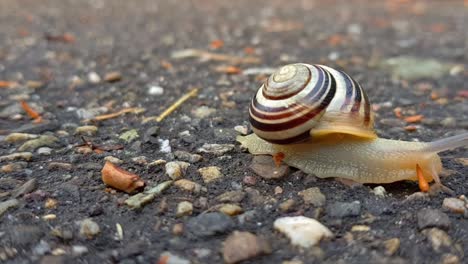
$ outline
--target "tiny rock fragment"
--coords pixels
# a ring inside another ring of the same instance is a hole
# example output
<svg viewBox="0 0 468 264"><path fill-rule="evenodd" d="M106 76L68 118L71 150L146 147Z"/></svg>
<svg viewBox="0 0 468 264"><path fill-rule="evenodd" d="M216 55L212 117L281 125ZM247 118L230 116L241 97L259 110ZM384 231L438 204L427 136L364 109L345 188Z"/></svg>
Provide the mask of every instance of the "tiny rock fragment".
<svg viewBox="0 0 468 264"><path fill-rule="evenodd" d="M191 264L191 261L182 257L176 255L168 251L166 251L161 254L157 263L158 264Z"/></svg>
<svg viewBox="0 0 468 264"><path fill-rule="evenodd" d="M432 227L436 227L442 229L447 229L450 227L451 223L449 218L446 214L439 210L435 209L421 209L417 214L418 225L419 229L423 229Z"/></svg>
<svg viewBox="0 0 468 264"><path fill-rule="evenodd" d="M238 132L243 135L247 135L248 134L248 130L247 126L239 125L238 125L234 127L234 130Z"/></svg>
<svg viewBox="0 0 468 264"><path fill-rule="evenodd" d="M176 216L179 217L189 215L191 215L193 211L193 204L187 201L182 201L184 202L180 202L177 206Z"/></svg>
<svg viewBox="0 0 468 264"><path fill-rule="evenodd" d="M123 162L122 160L113 156L107 156L103 159L106 161L110 162L114 164L122 164Z"/></svg>
<svg viewBox="0 0 468 264"><path fill-rule="evenodd" d="M13 198L17 198L24 195L29 193L33 191L37 188L37 180L34 178L32 178L14 190L13 190L11 195Z"/></svg>
<svg viewBox="0 0 468 264"><path fill-rule="evenodd" d="M0 218L8 209L16 207L19 205L19 201L16 199L12 199L1 202L0 203Z"/></svg>
<svg viewBox="0 0 468 264"><path fill-rule="evenodd" d="M145 192L136 194L128 198L125 202L129 207L134 209L136 208L140 208L144 205L152 201L157 196L167 189L172 185L173 181L166 181L159 184L154 187L149 189Z"/></svg>
<svg viewBox="0 0 468 264"><path fill-rule="evenodd" d="M326 211L329 216L334 217L342 218L352 216L359 216L361 211L361 203L358 201L355 201L351 202L336 202L327 206Z"/></svg>
<svg viewBox="0 0 468 264"><path fill-rule="evenodd" d="M225 233L232 229L235 225L235 223L230 217L225 214L217 212L211 212L209 213L204 213L190 219L187 224L187 228L189 232L198 237L206 237Z"/></svg>
<svg viewBox="0 0 468 264"><path fill-rule="evenodd" d="M124 170L111 163L107 161L104 166L101 172L103 182L107 185L117 189L128 193L132 193L141 188L145 186L144 181L137 175Z"/></svg>
<svg viewBox="0 0 468 264"><path fill-rule="evenodd" d="M49 221L54 220L58 217L54 214L49 214L42 216L42 219L45 221Z"/></svg>
<svg viewBox="0 0 468 264"><path fill-rule="evenodd" d="M293 217L283 217L279 218L274 221L274 228L280 232L284 234L290 239L292 244L305 248L309 248L317 244L324 238L329 238L333 237L332 232L326 227L319 222L314 219L302 216L297 216Z"/></svg>
<svg viewBox="0 0 468 264"><path fill-rule="evenodd" d="M40 147L44 147L45 146L50 147L54 146L52 145L58 141L58 140L59 139L54 136L47 135L43 135L38 138L26 141L26 142L17 149L20 151L33 151Z"/></svg>
<svg viewBox="0 0 468 264"><path fill-rule="evenodd" d="M250 167L255 173L263 178L268 179L278 179L283 177L287 175L289 171L289 166L285 164L281 164L280 166L276 166L275 162L271 156L263 155L254 156Z"/></svg>
<svg viewBox="0 0 468 264"><path fill-rule="evenodd" d="M184 179L181 179L174 182L174 185L181 189L191 192L197 193L200 192L201 188L201 185L192 181Z"/></svg>
<svg viewBox="0 0 468 264"><path fill-rule="evenodd" d="M14 163L9 163L5 165L1 166L0 171L1 172L5 173L9 173L16 172L21 170L27 166L27 163L25 162L16 162Z"/></svg>
<svg viewBox="0 0 468 264"><path fill-rule="evenodd" d="M190 165L191 164L186 162L180 161L172 161L174 162L169 162L165 164L166 174L173 180L177 180L183 177L184 176L187 169Z"/></svg>
<svg viewBox="0 0 468 264"><path fill-rule="evenodd" d="M192 154L188 152L184 151L174 151L174 154L177 159L191 163L195 163L200 161L202 160L202 156L197 154Z"/></svg>
<svg viewBox="0 0 468 264"><path fill-rule="evenodd" d="M48 198L45 203L45 208L50 209L54 209L56 208L58 203L57 200L50 198Z"/></svg>
<svg viewBox="0 0 468 264"><path fill-rule="evenodd" d="M366 225L354 225L353 227L352 225L351 232L366 232L370 230L370 227Z"/></svg>
<svg viewBox="0 0 468 264"><path fill-rule="evenodd" d="M163 87L156 85L153 84L149 85L147 92L149 95L153 95L158 96L163 94L164 92L164 88L161 88Z"/></svg>
<svg viewBox="0 0 468 264"><path fill-rule="evenodd" d="M228 191L216 197L215 200L219 201L220 202L230 202L237 203L241 202L244 198L245 196L245 192L241 191Z"/></svg>
<svg viewBox="0 0 468 264"><path fill-rule="evenodd" d="M387 256L391 256L395 254L398 250L400 246L400 239L396 238L392 238L392 239L385 240L383 243L385 250L386 251L384 251Z"/></svg>
<svg viewBox="0 0 468 264"><path fill-rule="evenodd" d="M184 225L182 223L179 223L175 224L172 228L172 234L177 235L175 236L179 236L183 234L184 229Z"/></svg>
<svg viewBox="0 0 468 264"><path fill-rule="evenodd" d="M88 125L84 126L81 126L76 128L75 130L75 134L89 136L93 136L97 133L98 129L96 126Z"/></svg>
<svg viewBox="0 0 468 264"><path fill-rule="evenodd" d="M265 254L270 254L272 251L270 244L265 240L249 232L234 231L233 233L229 235L223 243L223 247L222 252L225 263L237 263L241 261L248 260L260 255Z"/></svg>
<svg viewBox="0 0 468 264"><path fill-rule="evenodd" d="M219 179L223 177L223 175L221 172L219 167L215 166L210 166L208 167L200 168L198 171L201 175L203 179L204 183L210 183Z"/></svg>
<svg viewBox="0 0 468 264"><path fill-rule="evenodd" d="M466 210L468 210L465 205L465 202L457 198L445 198L443 201L442 207L443 209L451 212L460 214L464 214Z"/></svg>
<svg viewBox="0 0 468 264"><path fill-rule="evenodd" d="M171 153L172 150L170 144L169 145L169 140L165 139L166 140L160 139L158 139L159 144L160 142L160 147L159 151L163 153Z"/></svg>
<svg viewBox="0 0 468 264"><path fill-rule="evenodd" d="M79 222L79 226L80 234L81 235L89 239L93 238L94 237L98 234L100 233L100 228L98 224L91 219L89 218L88 218Z"/></svg>
<svg viewBox="0 0 468 264"><path fill-rule="evenodd" d="M460 264L460 258L456 255L449 253L442 255L441 262L439 263L444 264Z"/></svg>
<svg viewBox="0 0 468 264"><path fill-rule="evenodd" d="M294 207L296 203L297 202L293 199L289 199L279 204L278 208L283 212L291 212Z"/></svg>
<svg viewBox="0 0 468 264"><path fill-rule="evenodd" d="M440 229L436 228L430 228L422 231L423 234L427 237L431 244L434 251L439 252L440 252L441 247L451 248L450 247L452 246L452 241L449 235L444 231Z"/></svg>
<svg viewBox="0 0 468 264"><path fill-rule="evenodd" d="M101 82L101 77L95 72L89 72L87 78L88 76L88 81L93 84L97 84Z"/></svg>
<svg viewBox="0 0 468 264"><path fill-rule="evenodd" d="M25 133L11 133L4 138L4 141L10 143L15 143L22 142L27 140L34 139L38 137L38 135Z"/></svg>
<svg viewBox="0 0 468 264"><path fill-rule="evenodd" d="M375 194L373 195L375 195L379 197L385 197L386 195L386 191L384 187L382 186L378 186L376 187L371 191Z"/></svg>
<svg viewBox="0 0 468 264"><path fill-rule="evenodd" d="M37 151L38 154L47 156L50 155L51 155L52 151L52 149L48 147L40 147Z"/></svg>
<svg viewBox="0 0 468 264"><path fill-rule="evenodd" d="M107 82L116 82L121 80L122 78L122 77L121 73L117 71L113 71L105 74L104 79Z"/></svg>
<svg viewBox="0 0 468 264"><path fill-rule="evenodd" d="M200 148L198 150L199 152L208 153L220 156L234 149L234 144L205 144Z"/></svg>
<svg viewBox="0 0 468 264"><path fill-rule="evenodd" d="M325 205L326 199L325 195L323 195L318 187L313 187L304 190L298 193L298 195L302 197L305 204L311 204L314 206L319 207Z"/></svg>
<svg viewBox="0 0 468 264"><path fill-rule="evenodd" d="M230 216L234 216L239 214L243 212L243 208L236 204L223 204L221 205L216 206L218 211Z"/></svg>
<svg viewBox="0 0 468 264"><path fill-rule="evenodd" d="M125 132L120 135L119 138L120 139L124 140L125 142L129 143L140 137L139 136L138 131L136 129L132 129L130 130Z"/></svg>
<svg viewBox="0 0 468 264"><path fill-rule="evenodd" d="M194 117L199 118L201 119L206 118L215 113L216 113L217 109L208 107L206 106L201 106L192 110L191 112Z"/></svg>
<svg viewBox="0 0 468 264"><path fill-rule="evenodd" d="M253 176L245 176L243 179L243 183L244 183L248 185L252 185L252 186L256 184L257 181L255 177Z"/></svg>
<svg viewBox="0 0 468 264"><path fill-rule="evenodd" d="M50 162L47 167L50 171L56 170L60 170L71 171L73 169L73 165L69 163L59 162Z"/></svg>

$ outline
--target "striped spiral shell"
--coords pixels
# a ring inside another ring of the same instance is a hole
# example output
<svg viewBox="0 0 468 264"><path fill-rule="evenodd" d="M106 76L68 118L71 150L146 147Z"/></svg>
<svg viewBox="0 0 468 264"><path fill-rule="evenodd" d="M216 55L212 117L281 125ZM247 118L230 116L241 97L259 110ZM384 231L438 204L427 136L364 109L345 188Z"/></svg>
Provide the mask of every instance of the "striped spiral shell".
<svg viewBox="0 0 468 264"><path fill-rule="evenodd" d="M349 134L365 138L376 138L373 128L373 119L369 101L365 92L357 82L345 73L326 66L297 63L284 66L271 75L254 96L249 109L250 120L254 133L269 142L279 144L286 144L298 142L328 134L335 133Z"/></svg>

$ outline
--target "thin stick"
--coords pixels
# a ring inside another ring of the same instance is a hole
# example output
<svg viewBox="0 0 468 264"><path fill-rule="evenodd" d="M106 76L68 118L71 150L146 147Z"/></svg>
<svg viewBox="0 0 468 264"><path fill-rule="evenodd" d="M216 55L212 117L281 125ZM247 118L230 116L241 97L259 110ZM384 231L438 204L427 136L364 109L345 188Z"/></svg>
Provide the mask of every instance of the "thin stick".
<svg viewBox="0 0 468 264"><path fill-rule="evenodd" d="M91 119L87 119L82 122L95 121L100 121L114 118L122 115L126 113L132 113L136 114L141 113L145 111L145 109L143 108L133 107L135 108L126 108L114 113L102 115L97 116Z"/></svg>
<svg viewBox="0 0 468 264"><path fill-rule="evenodd" d="M194 88L180 98L170 106L162 113L159 116L155 117L150 117L143 119L143 123L149 122L147 121L155 120L156 122L160 122L174 111L187 100L197 95L199 89L198 88Z"/></svg>

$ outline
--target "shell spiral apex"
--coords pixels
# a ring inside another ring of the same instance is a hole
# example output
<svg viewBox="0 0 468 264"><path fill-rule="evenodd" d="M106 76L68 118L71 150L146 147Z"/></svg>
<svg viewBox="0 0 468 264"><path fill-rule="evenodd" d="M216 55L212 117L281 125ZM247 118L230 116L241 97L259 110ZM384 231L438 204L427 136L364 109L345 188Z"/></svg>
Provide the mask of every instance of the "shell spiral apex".
<svg viewBox="0 0 468 264"><path fill-rule="evenodd" d="M373 130L373 119L368 98L365 92L357 82L345 73L326 66L298 63L283 66L270 76L253 97L249 110L250 121L254 132L260 137L272 143L283 144L296 143L314 137L334 133L344 133L366 138L375 138L376 136Z"/></svg>

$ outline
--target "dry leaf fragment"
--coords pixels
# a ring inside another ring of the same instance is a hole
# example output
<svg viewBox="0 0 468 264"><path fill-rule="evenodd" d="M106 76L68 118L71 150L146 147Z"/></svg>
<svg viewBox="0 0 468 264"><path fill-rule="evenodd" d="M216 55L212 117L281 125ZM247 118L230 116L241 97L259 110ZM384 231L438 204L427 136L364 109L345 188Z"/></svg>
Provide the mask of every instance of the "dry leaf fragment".
<svg viewBox="0 0 468 264"><path fill-rule="evenodd" d="M210 48L213 49L218 49L224 46L224 42L223 41L218 39L219 40L213 40L210 44Z"/></svg>
<svg viewBox="0 0 468 264"><path fill-rule="evenodd" d="M242 72L242 71L239 67L233 66L219 66L215 68L215 71L218 72L230 74L238 74Z"/></svg>
<svg viewBox="0 0 468 264"><path fill-rule="evenodd" d="M409 116L403 119L408 123L417 123L421 121L425 117L422 115L415 115L413 116Z"/></svg>
<svg viewBox="0 0 468 264"><path fill-rule="evenodd" d="M0 88L13 88L19 85L18 84L17 82L9 81L4 81L0 80Z"/></svg>
<svg viewBox="0 0 468 264"><path fill-rule="evenodd" d="M30 118L34 119L34 123L38 123L42 122L42 118L38 112L37 112L28 105L26 101L22 100L21 99L20 103L23 109L27 114Z"/></svg>
<svg viewBox="0 0 468 264"><path fill-rule="evenodd" d="M132 193L139 189L143 188L145 185L144 181L137 175L124 170L117 166L107 161L104 166L101 172L102 175L102 179L105 184L117 189L123 191L127 193Z"/></svg>

